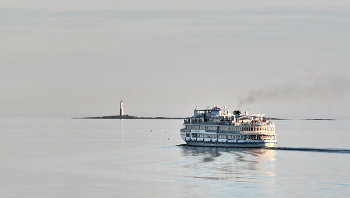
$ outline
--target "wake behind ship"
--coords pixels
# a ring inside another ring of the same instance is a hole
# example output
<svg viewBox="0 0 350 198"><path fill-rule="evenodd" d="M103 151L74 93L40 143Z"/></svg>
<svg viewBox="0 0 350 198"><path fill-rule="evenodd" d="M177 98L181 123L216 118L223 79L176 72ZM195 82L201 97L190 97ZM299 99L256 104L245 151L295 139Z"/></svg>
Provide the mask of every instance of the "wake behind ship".
<svg viewBox="0 0 350 198"><path fill-rule="evenodd" d="M180 131L182 139L190 146L199 146L222 147L275 147L277 143L277 139L275 131L275 126L273 122L265 118L263 114L256 114L250 115L246 112L242 115L240 111L237 110L232 113L225 107L223 112L219 106L213 106L215 107L200 110L196 108L192 117L189 117L184 120L183 127Z"/></svg>

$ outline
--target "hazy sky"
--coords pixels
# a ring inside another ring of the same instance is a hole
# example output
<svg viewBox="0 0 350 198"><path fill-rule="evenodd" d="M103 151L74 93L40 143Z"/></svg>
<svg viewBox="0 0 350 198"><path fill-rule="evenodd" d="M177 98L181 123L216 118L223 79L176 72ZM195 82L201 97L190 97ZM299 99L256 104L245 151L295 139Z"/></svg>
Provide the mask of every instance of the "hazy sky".
<svg viewBox="0 0 350 198"><path fill-rule="evenodd" d="M310 117L314 118L335 117L350 117L350 0L325 0L321 2L314 0L277 1L229 0L208 1L204 0L169 1L163 0L131 0L127 1L109 0L72 0L51 1L45 0L1 0L0 5L0 115L64 115L74 117L110 115L119 114L119 100L125 101L125 114L144 116L190 116L195 106L204 107L214 105L227 106L231 110L238 108L277 117L292 118Z"/></svg>

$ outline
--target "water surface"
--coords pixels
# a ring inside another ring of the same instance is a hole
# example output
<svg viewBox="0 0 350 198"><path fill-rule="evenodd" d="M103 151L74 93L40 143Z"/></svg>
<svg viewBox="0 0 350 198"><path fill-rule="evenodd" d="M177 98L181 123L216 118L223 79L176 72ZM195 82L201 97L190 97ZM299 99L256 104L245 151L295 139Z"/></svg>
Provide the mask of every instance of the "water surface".
<svg viewBox="0 0 350 198"><path fill-rule="evenodd" d="M0 190L2 197L216 197L350 197L350 139L348 135L350 126L348 120L327 121L295 120L276 121L279 149L212 148L179 146L184 143L179 134L182 120L92 120L49 117L0 117Z"/></svg>

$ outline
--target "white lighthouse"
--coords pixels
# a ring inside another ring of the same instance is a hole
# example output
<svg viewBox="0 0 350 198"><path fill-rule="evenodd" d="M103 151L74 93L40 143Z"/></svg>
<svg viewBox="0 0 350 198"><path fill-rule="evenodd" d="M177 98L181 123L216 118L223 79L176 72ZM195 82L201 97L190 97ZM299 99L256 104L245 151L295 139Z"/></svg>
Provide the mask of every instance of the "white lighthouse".
<svg viewBox="0 0 350 198"><path fill-rule="evenodd" d="M124 114L124 105L122 99L120 102L120 116L123 116Z"/></svg>

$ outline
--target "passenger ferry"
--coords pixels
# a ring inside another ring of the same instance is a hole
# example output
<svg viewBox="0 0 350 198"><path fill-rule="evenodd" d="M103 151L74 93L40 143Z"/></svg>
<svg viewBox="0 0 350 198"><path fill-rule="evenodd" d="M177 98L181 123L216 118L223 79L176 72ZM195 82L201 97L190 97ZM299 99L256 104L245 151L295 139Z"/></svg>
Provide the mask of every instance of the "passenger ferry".
<svg viewBox="0 0 350 198"><path fill-rule="evenodd" d="M257 114L249 115L246 111L244 115L238 110L231 112L225 107L223 110L217 105L210 108L199 110L198 107L194 110L194 116L184 119L183 127L180 131L182 139L190 146L228 147L275 147L277 143L277 139L275 131L275 126L273 122L265 118L263 114Z"/></svg>

